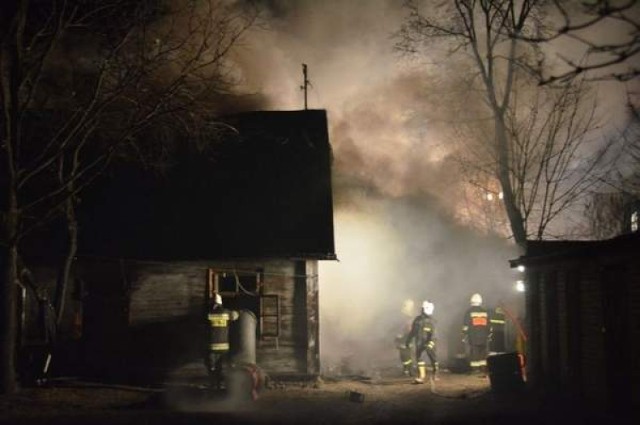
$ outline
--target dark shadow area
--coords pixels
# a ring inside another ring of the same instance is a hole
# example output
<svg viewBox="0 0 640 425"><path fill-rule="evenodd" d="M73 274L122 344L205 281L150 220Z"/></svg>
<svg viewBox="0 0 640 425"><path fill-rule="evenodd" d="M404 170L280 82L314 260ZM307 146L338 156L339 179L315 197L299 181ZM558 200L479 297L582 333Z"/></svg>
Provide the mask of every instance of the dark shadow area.
<svg viewBox="0 0 640 425"><path fill-rule="evenodd" d="M119 164L97 182L92 191L85 196L79 212L79 220L83 229L80 235L80 254L143 259L184 259L308 255L334 257L332 192L331 187L331 150L328 137L325 111L317 110L245 113L221 119L229 126L221 127L219 140L211 140L208 150L184 146L173 153L170 166L161 174L155 174L132 164Z"/></svg>
<svg viewBox="0 0 640 425"><path fill-rule="evenodd" d="M51 377L73 376L93 381L115 384L138 385L157 385L166 381L168 376L185 365L194 364L202 364L201 374L206 377L206 371L203 362L203 346L202 323L196 318L187 317L168 322L154 323L127 328L117 333L102 333L93 338L90 334L85 338L71 344L60 344L53 355Z"/></svg>

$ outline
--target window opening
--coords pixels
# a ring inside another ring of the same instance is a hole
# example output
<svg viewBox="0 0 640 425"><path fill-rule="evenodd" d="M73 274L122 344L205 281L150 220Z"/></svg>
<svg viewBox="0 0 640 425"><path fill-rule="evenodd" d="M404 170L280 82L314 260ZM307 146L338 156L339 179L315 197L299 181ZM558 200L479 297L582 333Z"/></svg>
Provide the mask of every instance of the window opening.
<svg viewBox="0 0 640 425"><path fill-rule="evenodd" d="M263 294L264 273L262 269L258 269L254 272L246 271L224 271L209 269L209 276L207 284L209 300L216 291L221 295L225 307L230 309L239 310L244 309L253 312L258 320L257 327L257 337L263 340L268 339L273 339L277 349L280 329L281 312L279 294Z"/></svg>

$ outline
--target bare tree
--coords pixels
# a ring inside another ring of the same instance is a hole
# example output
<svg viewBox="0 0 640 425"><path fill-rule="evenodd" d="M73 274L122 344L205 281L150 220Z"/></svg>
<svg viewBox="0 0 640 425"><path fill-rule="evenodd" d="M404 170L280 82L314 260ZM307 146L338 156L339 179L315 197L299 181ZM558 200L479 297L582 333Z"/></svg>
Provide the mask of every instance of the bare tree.
<svg viewBox="0 0 640 425"><path fill-rule="evenodd" d="M229 2L213 0L174 2L155 0L144 1L112 0L91 2L71 0L20 0L4 11L2 30L2 53L0 57L0 85L2 97L2 183L3 195L1 217L2 271L0 333L0 393L12 392L15 386L16 289L21 241L35 228L62 214L67 221L69 250L63 262L55 298L58 320L62 317L66 287L76 249L77 227L75 212L77 197L109 164L113 158L126 152L152 152L158 149L144 147L139 135L152 126L195 128L209 115L214 113L219 96L229 93L234 81L228 61L231 50L258 17L253 11L235 9Z"/></svg>
<svg viewBox="0 0 640 425"><path fill-rule="evenodd" d="M637 108L630 102L628 106L629 117L627 126L618 137L623 143L621 155L624 159L614 171L601 178L603 183L602 187L592 193L585 204L585 215L589 226L588 230L596 237L600 239L610 238L621 234L628 230L631 222L631 215L637 210L640 203L640 117Z"/></svg>
<svg viewBox="0 0 640 425"><path fill-rule="evenodd" d="M620 192L596 192L585 202L585 215L587 219L588 233L597 239L608 239L619 235L624 232L625 224L625 210L626 196Z"/></svg>
<svg viewBox="0 0 640 425"><path fill-rule="evenodd" d="M544 18L541 2L533 0L515 1L494 1L456 0L431 10L425 9L414 1L407 1L408 17L398 34L397 48L404 52L417 53L426 45L442 39L449 47L450 55L466 55L471 63L470 72L479 84L479 94L484 102L491 125L479 128L468 138L478 142L466 146L462 158L475 186L483 188L482 193L503 201L511 235L517 244L524 244L528 238L541 238L549 235L549 224L578 201L597 180L595 175L599 167L606 165L606 150L585 151L591 131L595 128L594 113L596 105L586 103L584 82L543 90L528 73L526 66L538 62L541 54L537 44L522 40L538 33Z"/></svg>
<svg viewBox="0 0 640 425"><path fill-rule="evenodd" d="M559 54L565 69L549 72L543 65L536 68L542 84L566 81L579 75L589 74L591 79L613 79L621 81L628 81L640 75L640 68L638 61L640 50L640 3L636 0L601 0L573 2L553 0L549 5L547 14L558 17L534 36L522 36L522 40L548 45L558 42L567 42L574 46L573 52L578 51L578 55ZM607 39L607 33L616 33L619 37Z"/></svg>
<svg viewBox="0 0 640 425"><path fill-rule="evenodd" d="M397 46L401 51L415 53L425 42L444 38L450 40L452 54L462 52L470 54L475 68L474 73L478 73L482 83L484 99L491 111L494 123L494 149L498 158L496 176L500 183L503 194L503 200L513 236L518 245L525 243L527 237L522 214L518 207L510 177L511 152L509 148L508 132L505 121L505 114L510 104L519 53L518 48L518 39L528 23L533 20L532 11L536 3L534 0L526 0L521 2L509 1L487 1L457 0L453 2L441 5L437 15L424 15L418 2L412 1L405 2L409 14L398 35L400 40Z"/></svg>
<svg viewBox="0 0 640 425"><path fill-rule="evenodd" d="M527 238L540 240L544 237L558 237L564 235L552 226L554 222L572 213L596 187L601 186L602 180L610 171L615 159L611 154L615 145L614 141L594 144L601 141L596 131L600 126L595 116L596 104L581 80L558 88L536 88L531 80L529 90L522 88L514 92L513 101L506 113L505 118L509 139L509 148L511 152L510 177L517 205L522 215ZM497 158L491 158L493 152L482 148L483 144L469 138L458 154L467 165L464 169L476 171L473 177L477 186L484 187L484 196L496 201L504 195L498 192L499 185L494 176Z"/></svg>
<svg viewBox="0 0 640 425"><path fill-rule="evenodd" d="M628 162L622 171L617 173L614 185L620 188L620 191L636 199L640 199L640 112L637 107L629 100L628 109L630 117L627 127L622 134L622 138L625 142L625 152Z"/></svg>

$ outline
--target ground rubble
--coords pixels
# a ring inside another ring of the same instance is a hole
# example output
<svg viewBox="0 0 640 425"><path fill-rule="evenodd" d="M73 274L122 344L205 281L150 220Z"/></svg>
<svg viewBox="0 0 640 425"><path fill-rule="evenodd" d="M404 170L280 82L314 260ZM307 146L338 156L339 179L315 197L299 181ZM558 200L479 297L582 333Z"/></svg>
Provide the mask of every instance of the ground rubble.
<svg viewBox="0 0 640 425"><path fill-rule="evenodd" d="M9 397L0 398L0 424L33 424L37 423L68 424L95 423L99 424L152 423L156 425L198 423L277 424L374 424L397 423L444 424L568 424L573 423L596 424L609 423L606 419L578 406L548 403L525 390L495 393L486 375L469 375L448 373L444 370L439 380L415 386L410 377L349 375L345 376L323 376L312 381L269 379L256 400L211 391L204 382L170 382L157 386L138 386L107 384L70 379L53 381L46 386L26 388Z"/></svg>

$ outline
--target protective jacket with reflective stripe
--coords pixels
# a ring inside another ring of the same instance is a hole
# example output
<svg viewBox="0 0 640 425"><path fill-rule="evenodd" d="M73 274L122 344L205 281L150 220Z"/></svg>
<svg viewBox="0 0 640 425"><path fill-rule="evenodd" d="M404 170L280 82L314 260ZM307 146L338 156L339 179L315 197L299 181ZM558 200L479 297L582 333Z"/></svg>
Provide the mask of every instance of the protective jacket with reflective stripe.
<svg viewBox="0 0 640 425"><path fill-rule="evenodd" d="M410 333L407 337L406 344L409 345L412 339L416 338L416 347L419 347L423 345L429 345L430 343L432 349L435 343L435 320L430 316L423 313L414 319Z"/></svg>
<svg viewBox="0 0 640 425"><path fill-rule="evenodd" d="M505 340L505 336L506 316L504 311L501 307L497 307L491 311L490 318L492 336L490 346L491 351L500 352L506 351Z"/></svg>
<svg viewBox="0 0 640 425"><path fill-rule="evenodd" d="M226 352L230 349L229 342L229 322L231 319L230 311L219 306L219 308L215 307L207 314L208 334L208 350L215 352Z"/></svg>
<svg viewBox="0 0 640 425"><path fill-rule="evenodd" d="M463 332L468 336L468 343L472 345L482 345L487 343L491 328L490 325L488 310L481 306L471 306L466 312L464 318Z"/></svg>
<svg viewBox="0 0 640 425"><path fill-rule="evenodd" d="M503 331L506 323L506 319L505 314L502 308L497 307L491 312L490 319L491 326L494 332L499 332Z"/></svg>

